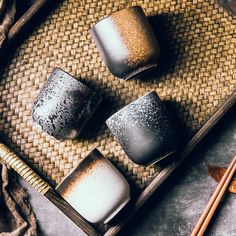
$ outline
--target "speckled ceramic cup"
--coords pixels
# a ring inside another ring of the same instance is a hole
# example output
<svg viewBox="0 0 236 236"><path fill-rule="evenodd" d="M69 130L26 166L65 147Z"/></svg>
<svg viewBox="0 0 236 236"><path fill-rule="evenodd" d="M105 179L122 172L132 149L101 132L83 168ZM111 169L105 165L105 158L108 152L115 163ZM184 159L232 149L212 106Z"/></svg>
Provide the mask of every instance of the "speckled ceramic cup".
<svg viewBox="0 0 236 236"><path fill-rule="evenodd" d="M113 75L123 79L128 79L139 76L145 72L156 67L159 56L159 46L154 33L141 7L137 6L133 6L114 13L110 16L100 21L92 27L91 32L93 39L104 61Z"/></svg>
<svg viewBox="0 0 236 236"><path fill-rule="evenodd" d="M97 149L94 149L72 172L67 175L57 187L56 189L63 198L82 216L91 223L97 223L102 222L106 223L112 219L128 202L130 199L130 191L129 186L126 180L110 161L103 156Z"/></svg>
<svg viewBox="0 0 236 236"><path fill-rule="evenodd" d="M101 97L96 94L84 84L70 75L64 71L56 67L52 73L41 90L37 98L34 103L32 110L32 115L34 123L38 126L44 131L53 136L57 139L62 140L68 139L72 139L78 136L80 132L86 123L92 116L101 101Z"/></svg>
<svg viewBox="0 0 236 236"><path fill-rule="evenodd" d="M149 165L153 164L167 156L176 150L178 146L178 139L175 126L157 93L153 91L129 104L110 117L106 122L112 133L121 145L126 153L133 162L143 165Z"/></svg>

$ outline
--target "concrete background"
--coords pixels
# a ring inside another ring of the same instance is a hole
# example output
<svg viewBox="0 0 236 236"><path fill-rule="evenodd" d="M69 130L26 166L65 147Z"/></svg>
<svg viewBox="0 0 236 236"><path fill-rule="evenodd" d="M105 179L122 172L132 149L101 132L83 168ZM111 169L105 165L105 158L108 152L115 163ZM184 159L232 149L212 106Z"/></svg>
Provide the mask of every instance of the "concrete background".
<svg viewBox="0 0 236 236"><path fill-rule="evenodd" d="M149 200L124 230L119 235L140 236L166 236L190 235L195 225L217 185L217 184L207 173L207 165L223 165L227 166L232 158L236 153L236 105L231 110L214 129L197 149L188 159ZM31 197L30 201L36 214L41 231L39 235L46 236L62 236L66 235L75 236L86 235L46 199L32 189L29 185L22 181L27 188ZM206 235L223 236L236 236L236 194L227 193L224 198L209 227Z"/></svg>

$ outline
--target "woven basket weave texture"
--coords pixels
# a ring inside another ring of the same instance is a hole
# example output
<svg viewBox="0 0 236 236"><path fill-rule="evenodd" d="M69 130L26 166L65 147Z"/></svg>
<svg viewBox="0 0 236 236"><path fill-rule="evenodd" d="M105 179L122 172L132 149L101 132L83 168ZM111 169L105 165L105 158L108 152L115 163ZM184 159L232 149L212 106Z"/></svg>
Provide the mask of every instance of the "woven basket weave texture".
<svg viewBox="0 0 236 236"><path fill-rule="evenodd" d="M144 167L132 163L106 127L104 121L119 108L152 90L156 91L163 100L167 100L185 124L190 134L196 132L226 97L236 89L236 26L235 21L216 1L210 0L179 1L167 0L151 1L141 0L132 2L121 0L87 0L83 1L75 0L65 0L47 19L20 47L16 52L2 74L0 85L0 131L5 134L17 153L30 161L37 168L56 184L83 158L94 148L97 148L117 166L129 180L141 189L159 172L160 166ZM161 56L158 68L143 79L139 79L127 81L120 80L112 76L101 59L89 33L89 29L99 20L118 10L133 5L141 5L148 16L159 41L161 49ZM60 142L46 134L41 132L32 124L31 111L32 104L49 75L56 66L61 68L85 82L92 88L102 94L104 101L92 120L77 140Z"/></svg>

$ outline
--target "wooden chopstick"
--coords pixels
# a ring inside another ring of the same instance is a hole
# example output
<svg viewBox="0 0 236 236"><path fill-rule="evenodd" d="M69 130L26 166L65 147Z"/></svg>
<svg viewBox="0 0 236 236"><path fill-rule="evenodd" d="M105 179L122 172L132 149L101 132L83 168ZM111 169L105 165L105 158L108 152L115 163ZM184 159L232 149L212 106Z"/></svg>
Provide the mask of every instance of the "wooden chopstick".
<svg viewBox="0 0 236 236"><path fill-rule="evenodd" d="M219 183L208 204L201 216L191 235L192 236L202 236L204 233L210 221L220 202L236 170L236 155L231 162L228 168L223 177Z"/></svg>

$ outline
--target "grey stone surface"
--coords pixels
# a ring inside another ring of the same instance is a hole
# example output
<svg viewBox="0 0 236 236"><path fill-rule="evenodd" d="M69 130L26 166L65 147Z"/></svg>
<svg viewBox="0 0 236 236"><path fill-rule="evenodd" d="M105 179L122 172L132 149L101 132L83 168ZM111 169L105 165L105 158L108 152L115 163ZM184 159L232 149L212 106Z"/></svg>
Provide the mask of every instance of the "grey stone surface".
<svg viewBox="0 0 236 236"><path fill-rule="evenodd" d="M140 236L166 236L190 235L196 223L209 200L217 184L207 173L207 165L223 165L227 166L232 158L236 153L236 106L223 119L198 148L168 181L164 185L159 191L157 191L138 213L135 218L129 224L119 235ZM63 235L77 236L84 235L79 229L46 199L27 186L31 196L31 202L35 211L40 227L43 231L39 235L52 236L65 236ZM223 236L236 236L236 194L227 193L224 198L209 227L206 235Z"/></svg>
<svg viewBox="0 0 236 236"><path fill-rule="evenodd" d="M86 234L81 231L76 225L59 210L47 199L35 190L27 183L23 180L21 180L22 185L27 188L28 191L30 195L30 201L37 218L37 222L40 227L40 230L39 235L42 236L66 236L64 235L73 236L85 236Z"/></svg>
<svg viewBox="0 0 236 236"><path fill-rule="evenodd" d="M208 202L217 185L217 184L212 178L208 176L207 169L207 164L216 165L223 165L227 166L236 153L236 106L227 115L207 137L194 153L188 159L184 164L165 184L161 190L156 192L152 198L148 201L138 214L136 218L130 223L128 228L121 234L133 236L142 236L140 235L155 236L190 235L201 214ZM205 235L224 236L236 236L236 194L227 193L224 198L209 227Z"/></svg>

